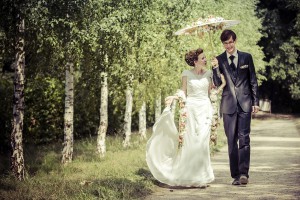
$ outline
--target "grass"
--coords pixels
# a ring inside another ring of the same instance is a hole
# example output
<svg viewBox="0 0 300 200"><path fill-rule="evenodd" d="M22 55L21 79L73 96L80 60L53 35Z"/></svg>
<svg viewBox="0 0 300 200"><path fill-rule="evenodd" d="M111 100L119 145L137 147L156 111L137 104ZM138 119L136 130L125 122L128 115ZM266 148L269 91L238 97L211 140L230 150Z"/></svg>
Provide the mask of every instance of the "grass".
<svg viewBox="0 0 300 200"><path fill-rule="evenodd" d="M152 193L157 182L152 176L146 164L145 157L146 141L140 142L137 134L133 134L132 139L132 147L123 150L121 137L107 137L107 155L103 158L98 157L96 153L96 138L83 139L79 141L75 141L73 162L65 166L60 165L62 145L58 144L39 146L24 146L24 153L27 175L27 180L20 182L15 180L8 172L1 176L0 183L0 199L98 199L142 199ZM221 126L220 126L218 142L219 144L211 149L214 153L225 143ZM8 161L0 163L0 171L7 172ZM152 134L149 131L148 137Z"/></svg>

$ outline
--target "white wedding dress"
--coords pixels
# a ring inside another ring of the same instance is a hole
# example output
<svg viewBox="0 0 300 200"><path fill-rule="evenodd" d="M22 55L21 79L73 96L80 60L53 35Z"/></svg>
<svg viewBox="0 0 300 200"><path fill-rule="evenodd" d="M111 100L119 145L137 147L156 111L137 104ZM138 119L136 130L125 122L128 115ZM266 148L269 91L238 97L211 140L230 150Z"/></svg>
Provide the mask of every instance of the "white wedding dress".
<svg viewBox="0 0 300 200"><path fill-rule="evenodd" d="M211 124L213 112L212 106L209 97L208 93L212 72L208 71L202 75L197 75L189 70L185 70L182 74L182 76L187 76L187 96L186 100L187 122L187 131L183 136L183 146L178 150L178 133L170 107L166 107L161 115L153 127L153 133L150 139L148 140L146 150L146 160L149 168L154 178L163 183L173 186L196 187L200 187L215 180L211 164L209 147Z"/></svg>

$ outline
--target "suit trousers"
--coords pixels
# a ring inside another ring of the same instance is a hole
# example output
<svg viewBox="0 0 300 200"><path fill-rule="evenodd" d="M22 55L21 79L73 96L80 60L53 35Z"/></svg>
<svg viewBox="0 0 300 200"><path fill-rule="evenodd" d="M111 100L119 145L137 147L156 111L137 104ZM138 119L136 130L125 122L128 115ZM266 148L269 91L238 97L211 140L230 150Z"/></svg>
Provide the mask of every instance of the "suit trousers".
<svg viewBox="0 0 300 200"><path fill-rule="evenodd" d="M232 114L223 114L223 118L225 133L227 137L229 158L231 175L232 178L238 178L242 175L249 177L250 155L250 130L251 116L251 112L244 112L238 103L236 112Z"/></svg>

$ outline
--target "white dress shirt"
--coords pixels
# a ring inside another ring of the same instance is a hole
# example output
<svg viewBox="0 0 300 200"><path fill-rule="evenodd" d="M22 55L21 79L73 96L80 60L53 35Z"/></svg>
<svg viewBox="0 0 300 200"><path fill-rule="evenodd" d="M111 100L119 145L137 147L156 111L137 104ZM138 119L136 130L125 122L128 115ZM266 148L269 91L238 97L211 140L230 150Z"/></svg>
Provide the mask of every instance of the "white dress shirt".
<svg viewBox="0 0 300 200"><path fill-rule="evenodd" d="M238 54L236 49L233 54L232 54L234 56L234 60L233 61L236 67L237 67L238 61ZM231 55L231 54L230 54L227 52L226 52L229 65L231 64L231 59L229 58Z"/></svg>

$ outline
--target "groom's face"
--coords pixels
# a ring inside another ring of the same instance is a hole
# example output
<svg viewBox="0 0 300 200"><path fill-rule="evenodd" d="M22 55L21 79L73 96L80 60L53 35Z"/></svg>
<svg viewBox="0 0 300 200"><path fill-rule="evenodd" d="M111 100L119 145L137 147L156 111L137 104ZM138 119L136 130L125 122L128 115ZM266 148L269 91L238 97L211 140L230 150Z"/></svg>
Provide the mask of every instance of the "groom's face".
<svg viewBox="0 0 300 200"><path fill-rule="evenodd" d="M225 49L229 54L233 54L235 50L235 48L236 40L235 42L231 36L230 39L227 40L223 42L223 44Z"/></svg>

